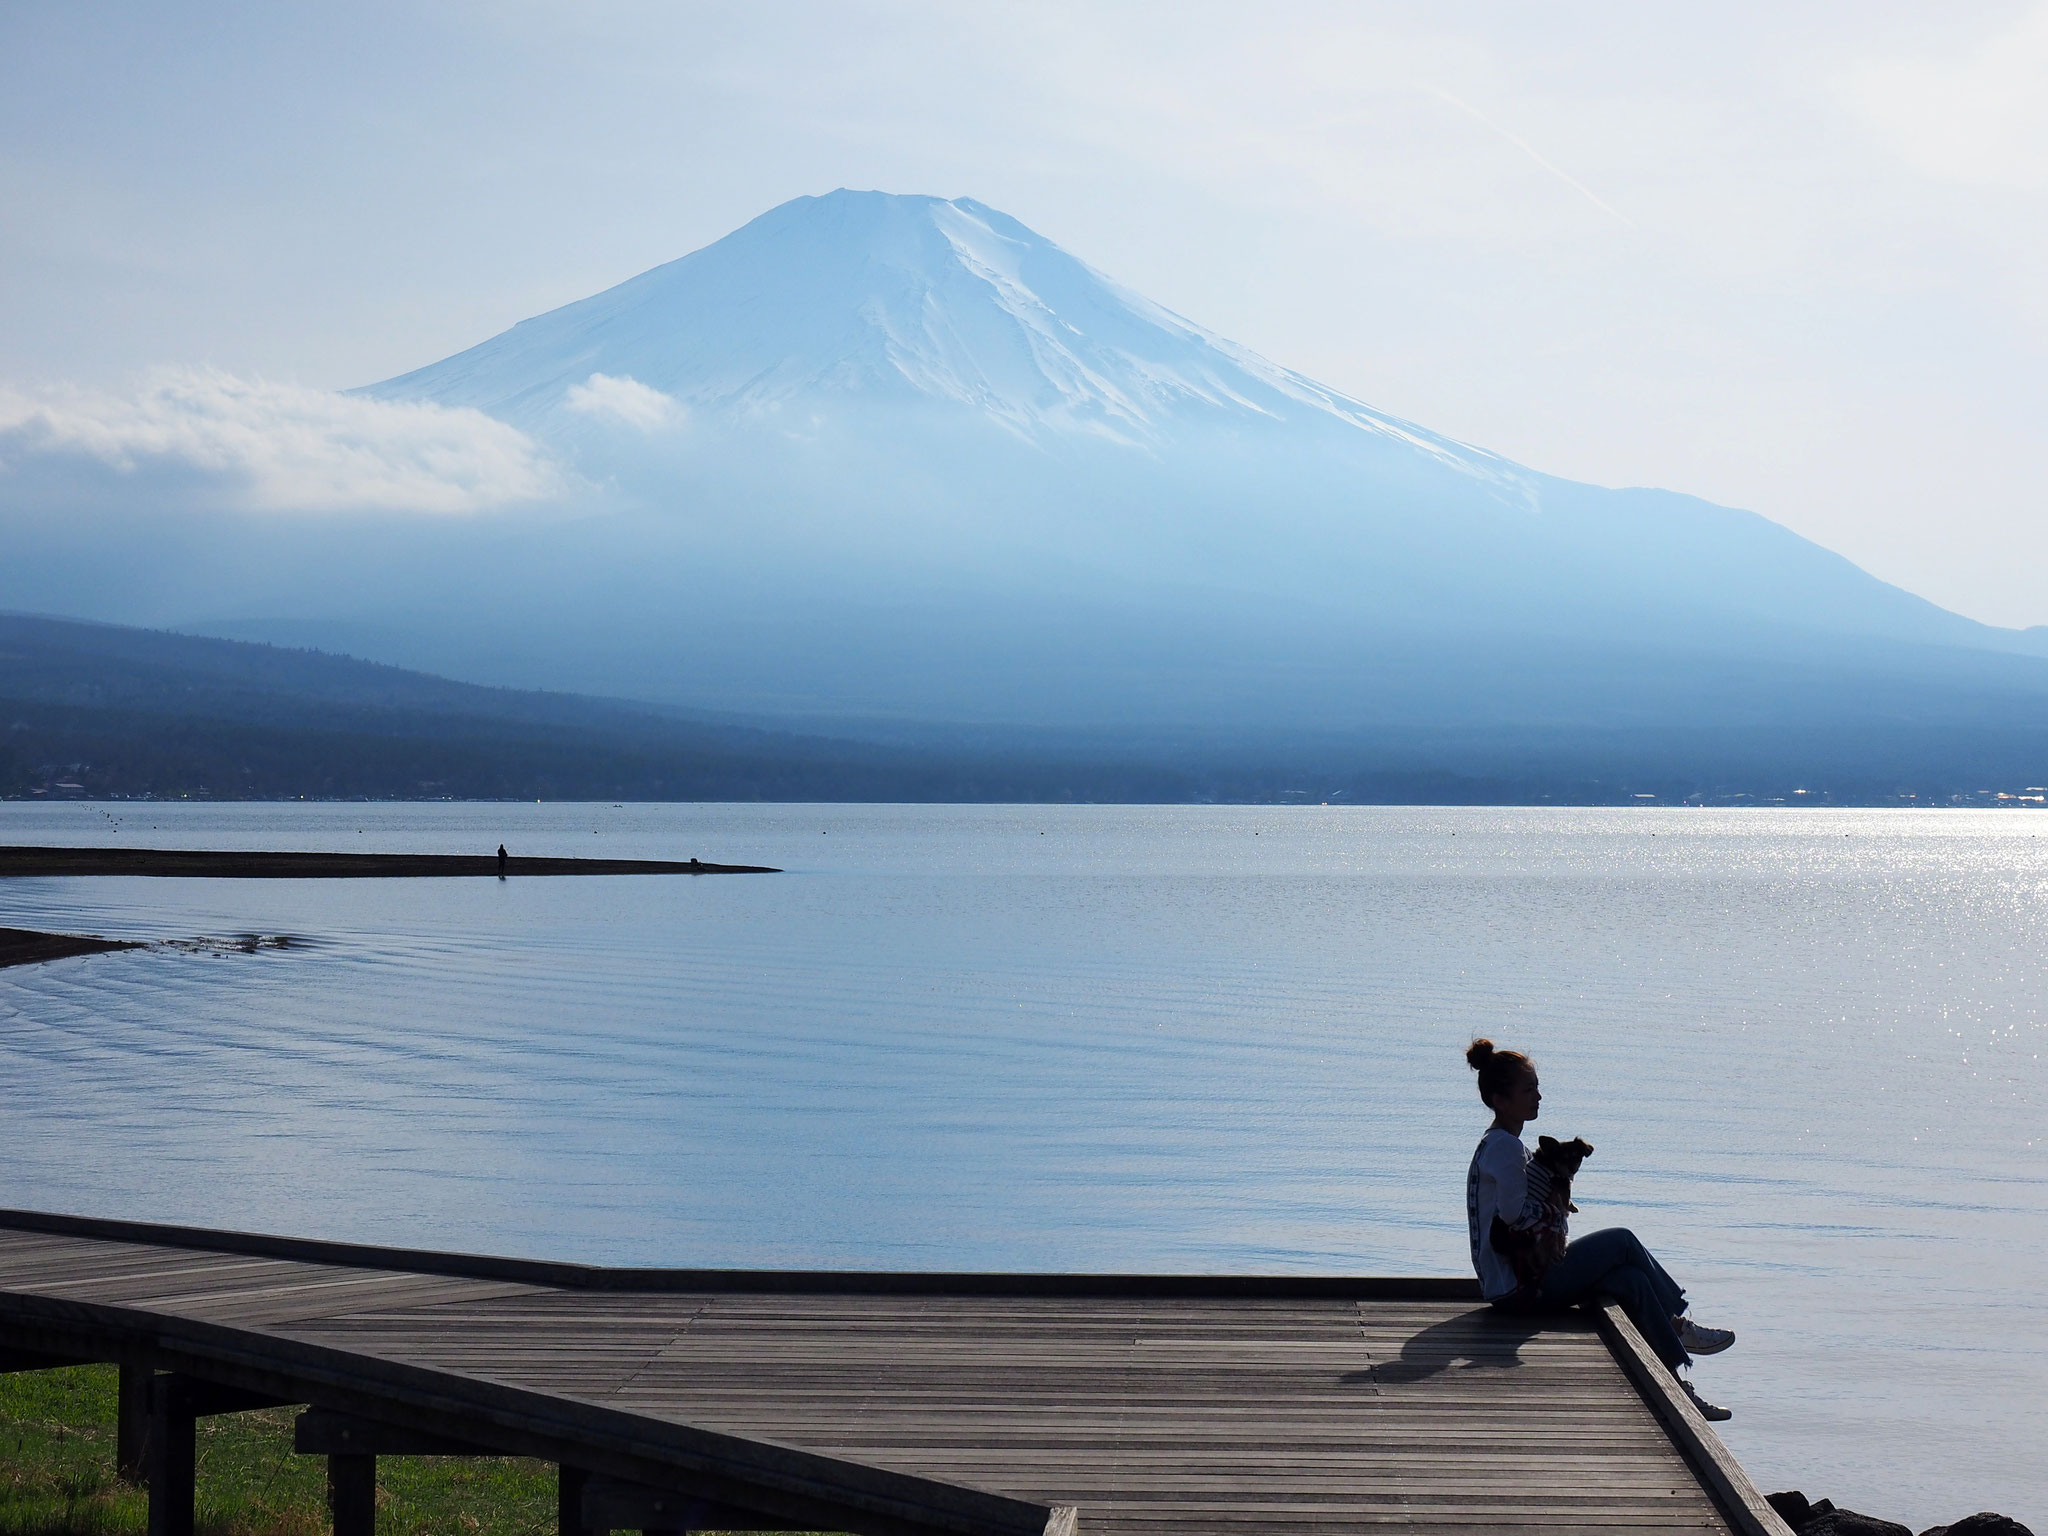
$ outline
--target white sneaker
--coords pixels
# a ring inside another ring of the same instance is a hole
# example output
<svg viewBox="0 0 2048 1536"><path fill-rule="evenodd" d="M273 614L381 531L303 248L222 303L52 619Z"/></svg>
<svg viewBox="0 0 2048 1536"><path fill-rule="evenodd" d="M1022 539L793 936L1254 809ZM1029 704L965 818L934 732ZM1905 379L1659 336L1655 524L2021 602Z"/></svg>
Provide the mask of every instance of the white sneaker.
<svg viewBox="0 0 2048 1536"><path fill-rule="evenodd" d="M1676 1331L1680 1342L1689 1355L1712 1355L1728 1349L1735 1341L1734 1331L1703 1326L1696 1323L1689 1317L1680 1317L1677 1321Z"/></svg>
<svg viewBox="0 0 2048 1536"><path fill-rule="evenodd" d="M1690 1381L1680 1378L1679 1383L1685 1394L1704 1419L1710 1422L1723 1422L1732 1418L1732 1410L1722 1406L1714 1404L1700 1396Z"/></svg>

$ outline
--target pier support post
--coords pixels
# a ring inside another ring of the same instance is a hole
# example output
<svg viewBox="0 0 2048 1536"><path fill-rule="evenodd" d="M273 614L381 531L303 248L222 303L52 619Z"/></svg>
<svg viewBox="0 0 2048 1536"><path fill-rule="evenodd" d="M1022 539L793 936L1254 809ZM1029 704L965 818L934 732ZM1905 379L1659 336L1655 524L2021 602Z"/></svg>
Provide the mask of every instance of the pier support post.
<svg viewBox="0 0 2048 1536"><path fill-rule="evenodd" d="M186 1382L176 1375L158 1374L148 1377L146 1389L149 1412L147 1434L148 1536L194 1536L195 1470L195 1414Z"/></svg>
<svg viewBox="0 0 2048 1536"><path fill-rule="evenodd" d="M331 1511L334 1536L375 1536L376 1456L352 1453L335 1453L327 1457L328 1499Z"/></svg>
<svg viewBox="0 0 2048 1536"><path fill-rule="evenodd" d="M584 1498L588 1475L583 1469L562 1463L558 1468L558 1536L587 1536L589 1529L584 1520Z"/></svg>
<svg viewBox="0 0 2048 1536"><path fill-rule="evenodd" d="M182 1374L138 1371L139 1390L148 1405L142 1460L148 1481L148 1536L193 1536L196 1489L195 1427L197 1418L282 1405L285 1400L257 1392L221 1385Z"/></svg>
<svg viewBox="0 0 2048 1536"><path fill-rule="evenodd" d="M119 1367L117 1421L117 1469L122 1479L138 1484L146 1480L146 1462L150 1417L149 1389L151 1372L144 1366L123 1363Z"/></svg>

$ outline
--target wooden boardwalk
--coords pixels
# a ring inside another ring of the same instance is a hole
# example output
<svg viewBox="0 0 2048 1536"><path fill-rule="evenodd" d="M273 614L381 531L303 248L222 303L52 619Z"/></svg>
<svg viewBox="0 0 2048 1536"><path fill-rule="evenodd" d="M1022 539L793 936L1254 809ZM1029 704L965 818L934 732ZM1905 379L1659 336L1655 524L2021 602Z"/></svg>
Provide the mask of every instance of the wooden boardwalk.
<svg viewBox="0 0 2048 1536"><path fill-rule="evenodd" d="M1333 1536L1341 1532L1729 1532L1785 1536L1782 1526L1616 1313L1526 1320L1493 1313L1464 1281L626 1271L382 1250L0 1212L0 1351L14 1369L79 1358L123 1363L125 1456L149 1458L153 1532L189 1531L191 1417L273 1403L304 1403L299 1448L329 1454L338 1531L363 1530L374 1454L460 1452L540 1456L563 1465L562 1529L776 1529L919 1533Z"/></svg>

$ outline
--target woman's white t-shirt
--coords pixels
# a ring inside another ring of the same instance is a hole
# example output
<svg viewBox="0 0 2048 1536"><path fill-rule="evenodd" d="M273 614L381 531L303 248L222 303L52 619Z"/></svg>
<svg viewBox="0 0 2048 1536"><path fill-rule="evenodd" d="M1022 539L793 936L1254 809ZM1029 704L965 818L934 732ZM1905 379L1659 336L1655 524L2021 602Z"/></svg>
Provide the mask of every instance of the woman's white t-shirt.
<svg viewBox="0 0 2048 1536"><path fill-rule="evenodd" d="M1502 1128L1490 1128L1476 1148L1468 1174L1467 1203L1473 1265L1487 1301L1506 1297L1517 1289L1518 1281L1509 1260L1493 1248L1489 1237L1495 1215L1511 1225L1528 1225L1530 1210L1529 1152L1520 1138Z"/></svg>

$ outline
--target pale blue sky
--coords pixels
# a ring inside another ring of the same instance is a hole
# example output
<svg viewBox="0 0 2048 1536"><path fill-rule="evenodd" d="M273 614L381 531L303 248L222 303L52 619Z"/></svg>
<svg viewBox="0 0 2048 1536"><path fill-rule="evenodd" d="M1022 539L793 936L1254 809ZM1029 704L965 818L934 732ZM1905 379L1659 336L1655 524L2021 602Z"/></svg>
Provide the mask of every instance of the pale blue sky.
<svg viewBox="0 0 2048 1536"><path fill-rule="evenodd" d="M194 364L322 389L360 384L417 366L714 239L777 202L843 185L980 197L1188 317L1378 405L1556 473L1608 484L1656 483L1758 510L1931 598L1992 623L2048 623L2048 530L2038 467L2048 368L2048 5L1293 5L915 4L84 5L11 0L0 18L0 389L66 384L117 390L145 367Z"/></svg>

